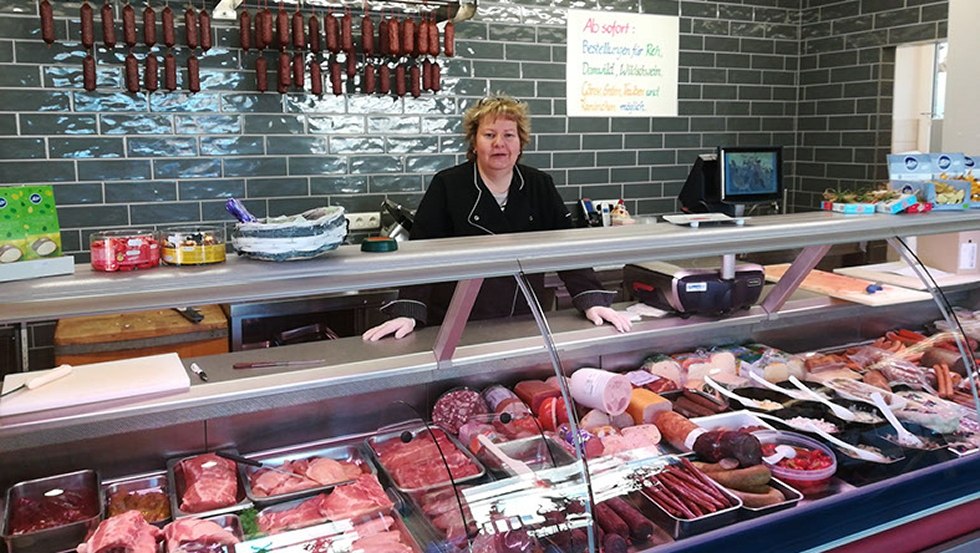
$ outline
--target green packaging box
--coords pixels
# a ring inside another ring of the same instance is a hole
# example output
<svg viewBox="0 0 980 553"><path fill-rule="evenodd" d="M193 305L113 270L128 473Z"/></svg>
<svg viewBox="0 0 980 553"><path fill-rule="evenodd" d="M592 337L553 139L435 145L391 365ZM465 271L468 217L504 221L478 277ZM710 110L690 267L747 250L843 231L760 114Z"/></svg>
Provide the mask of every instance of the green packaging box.
<svg viewBox="0 0 980 553"><path fill-rule="evenodd" d="M60 257L62 253L60 231L52 186L24 186L22 187L0 187L0 263L8 263L36 259Z"/></svg>

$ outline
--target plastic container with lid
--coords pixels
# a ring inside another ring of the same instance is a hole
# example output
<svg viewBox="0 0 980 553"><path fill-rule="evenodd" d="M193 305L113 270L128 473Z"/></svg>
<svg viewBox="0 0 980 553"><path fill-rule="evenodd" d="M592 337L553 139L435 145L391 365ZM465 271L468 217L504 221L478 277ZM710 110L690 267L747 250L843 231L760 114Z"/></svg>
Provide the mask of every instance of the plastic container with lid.
<svg viewBox="0 0 980 553"><path fill-rule="evenodd" d="M160 247L156 234L153 230L139 229L124 229L95 232L90 237L90 262L94 270L110 272L153 268L159 265L160 259Z"/></svg>
<svg viewBox="0 0 980 553"><path fill-rule="evenodd" d="M212 226L183 225L179 226L167 227L161 230L162 259L164 263L171 265L199 265L221 263L226 260L226 250L223 226Z"/></svg>
<svg viewBox="0 0 980 553"><path fill-rule="evenodd" d="M775 446L788 445L796 449L796 457L792 459L783 459L774 464L767 464L775 477L800 491L805 496L817 495L825 491L837 469L837 460L832 450L818 441L797 433L781 431L758 431L753 433L759 440L762 445L763 456L771 455Z"/></svg>

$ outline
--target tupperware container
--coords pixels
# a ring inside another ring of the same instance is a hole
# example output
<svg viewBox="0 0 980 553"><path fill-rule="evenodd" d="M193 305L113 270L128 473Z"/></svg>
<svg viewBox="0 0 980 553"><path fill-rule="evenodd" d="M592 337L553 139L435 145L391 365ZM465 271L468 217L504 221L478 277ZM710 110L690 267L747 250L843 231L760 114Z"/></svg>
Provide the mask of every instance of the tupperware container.
<svg viewBox="0 0 980 553"><path fill-rule="evenodd" d="M207 452L201 452L197 454L168 459L167 464L167 471L171 508L171 515L174 519L188 516L207 517L236 512L249 508L252 504L245 492L245 487L241 480L239 471L235 471L237 487L236 503L220 508L194 513L186 512L180 509L181 500L185 491L185 481L183 471L181 467L181 461L192 458ZM236 450L229 448L220 448L238 454Z"/></svg>
<svg viewBox="0 0 980 553"><path fill-rule="evenodd" d="M797 449L797 458L790 460L785 459L774 465L767 464L775 477L797 489L805 496L817 495L825 491L837 469L837 460L832 450L818 441L797 433L781 431L762 431L753 433L763 446L763 456L773 453L767 450L767 446L788 445ZM805 463L804 456L813 452L822 453L826 458L821 457L822 461L829 461L829 465L811 469L803 469L791 468L786 465Z"/></svg>
<svg viewBox="0 0 980 553"><path fill-rule="evenodd" d="M107 272L124 271L153 268L159 265L161 253L159 242L155 231L144 229L126 229L95 232L90 237L90 263L94 270Z"/></svg>
<svg viewBox="0 0 980 553"><path fill-rule="evenodd" d="M182 225L162 228L160 232L160 240L162 247L161 256L163 262L169 265L201 265L219 263L226 261L225 235L223 227L216 226Z"/></svg>
<svg viewBox="0 0 980 553"><path fill-rule="evenodd" d="M161 526L171 520L170 503L166 473L161 471L104 483L105 509L107 519L128 510L138 510L144 515L144 519L149 523Z"/></svg>
<svg viewBox="0 0 980 553"><path fill-rule="evenodd" d="M268 466L278 468L286 462L321 457L332 459L336 461L356 464L362 473L376 473L374 465L365 457L360 448L352 444L341 445L308 444L304 445L251 454L246 457L262 462ZM245 483L246 496L256 505L260 507L313 495L329 490L342 483L341 481L320 485L313 483L307 488L282 494L264 496L252 487L253 479L263 468L240 464L238 468L241 480Z"/></svg>
<svg viewBox="0 0 980 553"><path fill-rule="evenodd" d="M47 553L58 551L74 550L97 525L102 517L104 503L98 474L92 470L81 470L70 473L21 482L11 487L6 494L2 535L9 553ZM79 513L71 520L41 528L25 528L24 524L37 521L41 516L54 514L76 508Z"/></svg>

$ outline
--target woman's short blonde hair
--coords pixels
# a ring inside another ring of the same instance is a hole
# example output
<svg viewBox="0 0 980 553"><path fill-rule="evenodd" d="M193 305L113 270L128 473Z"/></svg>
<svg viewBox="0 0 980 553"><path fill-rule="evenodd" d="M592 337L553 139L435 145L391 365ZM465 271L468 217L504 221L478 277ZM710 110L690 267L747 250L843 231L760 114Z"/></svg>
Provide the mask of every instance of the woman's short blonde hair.
<svg viewBox="0 0 980 553"><path fill-rule="evenodd" d="M522 150L530 143L530 119L528 105L506 95L495 95L483 98L466 110L463 117L463 124L465 137L469 144L467 159L473 161L477 158L474 149L479 125L485 120L493 120L500 118L511 120L517 123L519 137Z"/></svg>

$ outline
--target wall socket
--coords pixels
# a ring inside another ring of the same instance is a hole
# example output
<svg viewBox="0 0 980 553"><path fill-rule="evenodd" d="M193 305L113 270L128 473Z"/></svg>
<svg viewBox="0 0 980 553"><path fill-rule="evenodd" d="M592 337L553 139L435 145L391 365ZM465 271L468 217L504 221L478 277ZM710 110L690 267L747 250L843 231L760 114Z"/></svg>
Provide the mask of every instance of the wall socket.
<svg viewBox="0 0 980 553"><path fill-rule="evenodd" d="M359 213L346 213L345 215L349 222L349 230L352 231L375 230L380 228L380 212L361 212Z"/></svg>

